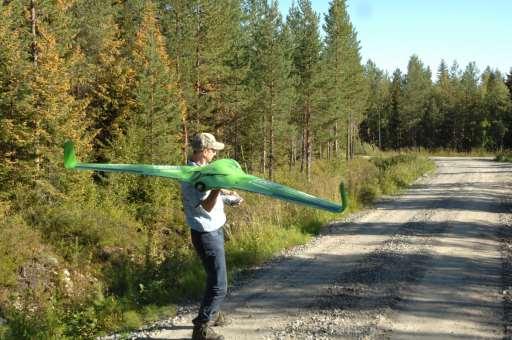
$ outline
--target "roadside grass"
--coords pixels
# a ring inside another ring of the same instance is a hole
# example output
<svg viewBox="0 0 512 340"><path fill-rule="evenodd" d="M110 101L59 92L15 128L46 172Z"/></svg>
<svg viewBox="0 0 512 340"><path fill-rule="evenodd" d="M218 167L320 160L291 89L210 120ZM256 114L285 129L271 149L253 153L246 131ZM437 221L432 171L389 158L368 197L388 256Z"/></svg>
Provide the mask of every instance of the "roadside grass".
<svg viewBox="0 0 512 340"><path fill-rule="evenodd" d="M421 148L416 151L419 155L428 156L451 157L487 157L494 156L494 152L487 150L483 148L474 148L468 151L459 151L455 149L440 148L432 149L427 149ZM413 148L410 150L414 152Z"/></svg>
<svg viewBox="0 0 512 340"><path fill-rule="evenodd" d="M205 274L190 244L189 230L184 226L177 186L165 185L159 195L164 198L156 210L151 210L151 229L137 216L142 209L101 188L88 191L87 195L72 199L65 199L53 204L44 204L45 197L35 192L18 193L17 207L11 210L9 202L0 201L0 225L4 236L0 241L0 250L9 256L0 259L0 316L8 320L8 324L0 327L0 336L7 339L52 338L88 338L113 332L126 332L153 321L175 315L175 304L196 300L202 295ZM327 222L337 219L339 215L244 192L245 202L242 206L228 209L228 224L226 228L226 250L230 281L242 270L260 265L282 251L307 242L318 233ZM349 213L367 206L382 194L396 194L423 174L434 169L433 162L418 153L398 154L377 154L370 159L358 158L349 162L317 160L313 163L310 183L299 170L283 167L276 171L273 180L326 199L339 201L339 181L345 181L349 194ZM32 268L35 285L20 286L19 268ZM45 292L38 298L37 292Z"/></svg>
<svg viewBox="0 0 512 340"><path fill-rule="evenodd" d="M503 151L505 152L501 152L495 155L495 160L499 162L512 162L512 151Z"/></svg>
<svg viewBox="0 0 512 340"><path fill-rule="evenodd" d="M460 151L455 149L443 148L438 148L428 149L421 147L417 148L403 148L396 150L389 150L383 151L376 148L371 149L369 152L364 152L364 156L377 157L390 157L403 154L412 154L419 155L425 157L491 157L496 155L496 152L491 151L481 148L474 148L468 151Z"/></svg>

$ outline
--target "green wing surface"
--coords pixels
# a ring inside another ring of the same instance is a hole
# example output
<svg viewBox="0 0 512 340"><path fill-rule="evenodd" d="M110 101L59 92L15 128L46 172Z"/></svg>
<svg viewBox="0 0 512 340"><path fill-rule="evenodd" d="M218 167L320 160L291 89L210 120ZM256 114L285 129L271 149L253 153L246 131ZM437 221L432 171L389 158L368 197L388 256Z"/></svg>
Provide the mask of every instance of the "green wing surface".
<svg viewBox="0 0 512 340"><path fill-rule="evenodd" d="M118 172L131 173L140 175L164 177L186 182L190 181L196 169L191 166L177 166L159 165L137 164L113 164L91 163L82 163L78 162L75 155L74 146L72 142L68 141L64 145L64 165L66 169L86 170L110 172Z"/></svg>
<svg viewBox="0 0 512 340"><path fill-rule="evenodd" d="M206 190L217 188L236 189L256 193L291 202L310 206L334 212L341 212L346 209L348 202L348 198L343 183L340 184L341 205L335 203L300 191L284 185L280 184L254 176L246 174L235 160L229 159L221 159L201 168L201 170L194 175L192 182L197 189Z"/></svg>
<svg viewBox="0 0 512 340"><path fill-rule="evenodd" d="M291 202L309 206L333 212L341 212L346 209L347 197L342 183L340 189L342 197L342 204L340 205L335 203L280 184L254 176L247 175L246 177L240 179L233 188L261 194L275 198Z"/></svg>
<svg viewBox="0 0 512 340"><path fill-rule="evenodd" d="M342 183L340 185L341 205L335 203L277 183L254 176L246 174L235 160L229 159L221 159L204 166L177 166L134 164L117 164L79 163L76 158L73 143L69 141L64 144L64 165L66 169L89 170L112 172L124 172L142 175L163 177L193 184L196 189L203 191L220 188L241 190L256 193L291 202L305 205L334 212L341 212L345 210L348 204L347 194Z"/></svg>

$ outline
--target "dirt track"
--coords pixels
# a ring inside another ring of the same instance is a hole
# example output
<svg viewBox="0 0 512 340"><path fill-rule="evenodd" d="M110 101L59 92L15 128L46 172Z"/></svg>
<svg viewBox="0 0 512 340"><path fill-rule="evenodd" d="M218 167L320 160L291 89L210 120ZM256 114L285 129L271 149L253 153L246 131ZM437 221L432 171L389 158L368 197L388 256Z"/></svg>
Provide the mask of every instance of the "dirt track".
<svg viewBox="0 0 512 340"><path fill-rule="evenodd" d="M435 158L439 170L433 175L423 179L401 196L384 199L371 209L341 222L333 222L323 235L307 246L257 271L254 277L232 291L225 303L224 310L232 316L233 324L218 330L228 339L432 339L466 339L470 338L499 339L509 336L506 325L510 320L511 291L512 280L510 275L512 247L508 241L511 216L509 199L512 193L512 165L494 162L480 158ZM144 334L145 339L190 339L192 314L185 314L173 320L172 325Z"/></svg>

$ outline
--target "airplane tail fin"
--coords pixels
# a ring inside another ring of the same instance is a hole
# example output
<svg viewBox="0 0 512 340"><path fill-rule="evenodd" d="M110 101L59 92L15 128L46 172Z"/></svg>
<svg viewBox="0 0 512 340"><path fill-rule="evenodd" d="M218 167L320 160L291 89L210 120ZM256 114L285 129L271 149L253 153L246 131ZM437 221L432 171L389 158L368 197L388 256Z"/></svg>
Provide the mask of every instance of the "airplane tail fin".
<svg viewBox="0 0 512 340"><path fill-rule="evenodd" d="M70 142L69 140L65 142L64 147L64 165L66 169L72 169L76 166L77 162L75 154L74 145L71 141Z"/></svg>
<svg viewBox="0 0 512 340"><path fill-rule="evenodd" d="M345 188L343 181L341 182L339 187L342 204L341 210L338 212L343 212L348 206L348 194Z"/></svg>

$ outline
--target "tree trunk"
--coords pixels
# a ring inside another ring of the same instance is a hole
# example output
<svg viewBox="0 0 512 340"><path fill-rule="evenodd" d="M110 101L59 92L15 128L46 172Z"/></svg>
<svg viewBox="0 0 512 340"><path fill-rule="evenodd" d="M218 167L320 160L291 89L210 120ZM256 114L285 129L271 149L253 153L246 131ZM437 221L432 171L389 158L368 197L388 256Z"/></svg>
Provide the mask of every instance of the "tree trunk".
<svg viewBox="0 0 512 340"><path fill-rule="evenodd" d="M306 172L307 180L309 183L311 176L311 141L310 120L311 120L310 109L311 111L310 97L308 93L305 114L305 140Z"/></svg>
<svg viewBox="0 0 512 340"><path fill-rule="evenodd" d="M310 182L311 180L311 173L312 155L312 140L311 131L309 131L308 136L309 140L308 145L308 153L307 172L307 181Z"/></svg>
<svg viewBox="0 0 512 340"><path fill-rule="evenodd" d="M187 120L186 114L182 113L182 135L183 133L182 150L183 161L186 165L187 162L188 150L188 143L189 137L188 133Z"/></svg>
<svg viewBox="0 0 512 340"><path fill-rule="evenodd" d="M346 156L346 158L347 162L350 158L351 139L351 128L350 130L351 124L351 115L350 111L347 115L347 131Z"/></svg>
<svg viewBox="0 0 512 340"><path fill-rule="evenodd" d="M35 0L31 0L30 4L31 8L31 27L32 39L31 49L33 61L35 66L37 66L38 61L37 40L37 30L36 15Z"/></svg>
<svg viewBox="0 0 512 340"><path fill-rule="evenodd" d="M201 87L200 72L199 68L200 64L200 50L201 52L200 46L201 40L201 10L199 4L197 4L196 23L196 50L195 70L196 74L195 89L196 95L194 109L195 118L196 132L199 132L199 118L200 114L199 110L199 106L201 91Z"/></svg>
<svg viewBox="0 0 512 340"><path fill-rule="evenodd" d="M37 68L38 62L37 36L37 24L36 9L35 0L30 0L31 24L31 31L32 37L31 50L34 67ZM35 127L35 151L34 149L35 155L35 163L36 173L39 174L41 167L41 161L39 145L40 143L40 123L38 118L34 121Z"/></svg>
<svg viewBox="0 0 512 340"><path fill-rule="evenodd" d="M333 158L337 158L338 156L339 151L338 134L338 120L335 121L334 130L334 151Z"/></svg>
<svg viewBox="0 0 512 340"><path fill-rule="evenodd" d="M248 167L247 163L245 159L243 145L240 145L240 151L241 157L244 167L245 172L248 172ZM251 169L252 167L252 162L251 164Z"/></svg>
<svg viewBox="0 0 512 340"><path fill-rule="evenodd" d="M351 144L350 153L350 159L354 159L355 153L355 149L356 131L357 128L356 128L355 124L352 124L351 129L351 141L350 146Z"/></svg>
<svg viewBox="0 0 512 340"><path fill-rule="evenodd" d="M303 173L305 169L306 148L306 129L305 125L306 117L305 108L304 110L303 115L302 128L302 132L301 130L302 135L301 142L301 161L300 172Z"/></svg>
<svg viewBox="0 0 512 340"><path fill-rule="evenodd" d="M183 101L181 104L182 106L181 110L182 132L182 138L183 136L182 144L182 159L185 164L187 163L188 149L188 143L189 137L188 133L186 105L182 94L179 94ZM175 67L177 78L177 85L182 88L181 60L180 49L176 49L176 54ZM177 10L175 16L176 20L175 31L175 35L178 37L180 33L180 16Z"/></svg>
<svg viewBox="0 0 512 340"><path fill-rule="evenodd" d="M273 118L273 86L271 86L271 97L269 117L269 156L268 173L268 177L271 181L273 177L273 171L274 161L273 163L274 155L273 147L274 141Z"/></svg>
<svg viewBox="0 0 512 340"><path fill-rule="evenodd" d="M263 114L261 118L262 120L261 124L263 137L262 153L260 157L261 157L260 162L260 172L264 174L266 173L267 167L266 161L267 159L267 134L265 114Z"/></svg>
<svg viewBox="0 0 512 340"><path fill-rule="evenodd" d="M381 132L381 125L380 110L378 113L378 142L379 148L381 151L382 147Z"/></svg>

